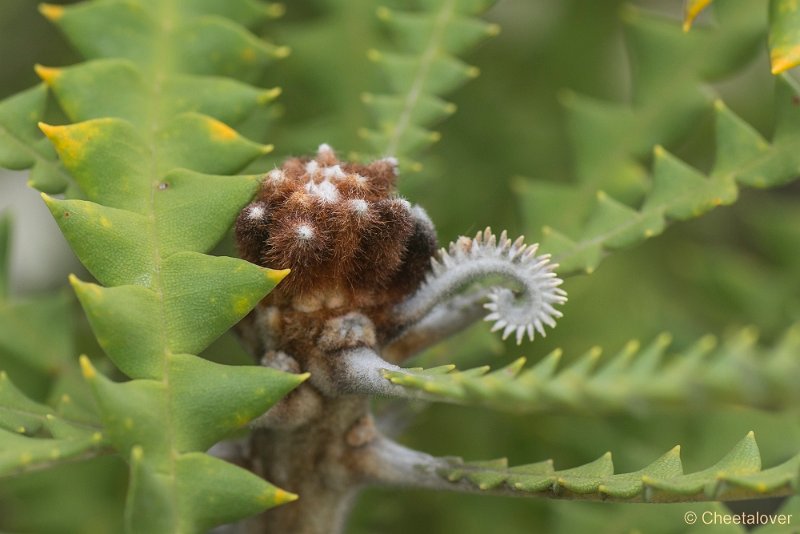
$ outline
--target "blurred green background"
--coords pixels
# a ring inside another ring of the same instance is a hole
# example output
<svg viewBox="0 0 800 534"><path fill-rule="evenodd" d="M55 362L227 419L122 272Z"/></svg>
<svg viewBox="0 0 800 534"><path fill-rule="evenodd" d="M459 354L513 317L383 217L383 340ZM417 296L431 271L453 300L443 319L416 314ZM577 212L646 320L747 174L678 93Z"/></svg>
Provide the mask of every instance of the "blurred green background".
<svg viewBox="0 0 800 534"><path fill-rule="evenodd" d="M635 186L618 186L606 167L582 169L569 115L562 103L570 91L633 109L648 128L647 147L658 142L702 170L708 170L713 154L710 104L685 114L670 96L690 80L691 57L660 65L662 81L647 94L635 83L644 64L628 21L641 9L679 28L682 4L679 0L624 2L616 0L500 0L485 16L502 27L502 33L471 52L465 60L481 69L481 76L450 96L459 112L436 127L443 139L419 157L424 170L402 176L401 192L428 210L444 243L487 226L537 238L545 221L524 197L537 184L573 184L587 192L615 186L634 207L641 197ZM420 357L419 364L501 365L523 354L533 361L561 346L568 362L596 344L612 354L631 338L647 342L663 330L673 333L675 352L708 332L723 336L738 326L756 325L767 345L800 317L800 186L791 185L767 191L744 190L738 202L691 222L675 224L661 236L608 258L593 275L568 278L565 287L571 296L558 327L545 338L519 347L501 342L483 324ZM433 454L479 459L507 456L512 464L553 458L557 468L572 467L613 450L617 471L637 470L680 442L687 470L710 466L750 430L755 430L766 466L783 461L800 450L800 424L796 414L735 409L598 417L557 414L512 417L476 409L437 405L417 408L400 441ZM262 29L269 40L292 47L292 55L273 67L261 85L284 88L277 108L252 120L245 131L277 145L273 157L258 164L261 170L287 156L309 152L325 141L344 153L369 151L357 132L372 121L360 98L364 91L381 91L385 80L365 56L368 49L394 46L375 16L377 6L409 7L409 2L354 0L297 0L287 3L286 15ZM370 490L357 502L348 533L551 533L692 532L745 532L739 527L689 527L683 523L685 510L714 510L722 505L621 505L505 499L418 491ZM118 532L126 477L121 461L103 459L0 484L0 530L11 532ZM724 1L726 12L704 13L696 25L714 42L733 43L718 61L713 46L695 51L710 66L694 84L719 97L769 139L773 122L772 81L766 54L766 0ZM13 272L17 294L36 294L64 284L66 272L77 268L53 224L27 229L46 213L33 211L39 196L23 187L25 176L11 175L0 178L0 205L17 214L15 254L26 256ZM0 1L0 97L37 83L32 64L59 66L79 61L56 32L38 14L33 0ZM210 348L209 357L225 359L238 350L230 338ZM553 209L576 219L586 216L579 206L555 205ZM648 166L649 151L631 147L631 160ZM678 128L666 128L667 118L684 113ZM44 265L46 273L31 279L32 268Z"/></svg>

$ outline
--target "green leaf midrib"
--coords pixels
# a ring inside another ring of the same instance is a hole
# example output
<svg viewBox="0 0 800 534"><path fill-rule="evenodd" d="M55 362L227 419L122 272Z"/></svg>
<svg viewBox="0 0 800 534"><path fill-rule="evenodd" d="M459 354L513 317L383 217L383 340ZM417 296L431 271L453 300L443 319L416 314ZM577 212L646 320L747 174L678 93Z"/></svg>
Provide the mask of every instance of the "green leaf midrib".
<svg viewBox="0 0 800 534"><path fill-rule="evenodd" d="M386 148L386 155L394 156L399 148L399 144L405 131L410 125L413 111L423 91L426 78L432 67L436 55L440 52L443 39L447 26L455 11L456 0L445 0L437 16L429 42L424 51L421 55L419 65L404 102L403 109L393 129Z"/></svg>
<svg viewBox="0 0 800 534"><path fill-rule="evenodd" d="M154 64L149 79L153 81L150 87L148 102L149 106L146 113L148 129L142 134L151 156L150 167L150 193L148 197L148 231L153 248L152 258L154 275L151 289L156 293L161 324L167 324L167 315L164 303L164 282L162 276L162 258L157 224L156 203L155 197L161 177L159 173L159 148L155 137L165 124L159 118L171 116L161 113L163 106L163 86L174 62L169 45L169 29L175 27L175 0L158 2L160 13L153 19L157 21L158 37ZM168 459L168 477L173 490L168 493L172 504L169 508L173 516L171 523L175 525L178 532L185 532L186 526L181 524L181 515L178 511L178 500L175 489L177 470L175 462L179 453L175 447L175 433L171 409L167 409L163 415L165 419L164 429L169 444L170 452ZM162 359L162 371L160 380L164 386L166 398L171 399L170 391L169 346L166 327L158 330L165 352Z"/></svg>

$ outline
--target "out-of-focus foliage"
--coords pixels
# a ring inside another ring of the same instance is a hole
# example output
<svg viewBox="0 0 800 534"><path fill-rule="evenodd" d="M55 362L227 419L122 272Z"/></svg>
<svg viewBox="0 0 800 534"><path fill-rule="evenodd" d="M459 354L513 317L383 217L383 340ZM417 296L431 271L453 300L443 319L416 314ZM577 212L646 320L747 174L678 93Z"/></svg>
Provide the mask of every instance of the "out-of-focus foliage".
<svg viewBox="0 0 800 534"><path fill-rule="evenodd" d="M725 141L745 131L747 141L727 156L745 159L765 138L784 156L800 153L789 145L778 149L773 88L766 42L788 62L797 36L793 12L782 13L784 1L726 0L686 3L693 25L688 33L682 30L683 3L677 0L536 0L501 0L487 12L475 35L497 24L503 31L470 53L465 45L446 50L480 69L481 75L448 95L459 111L440 124L441 142L414 156L424 170L401 177L402 192L427 207L444 241L490 224L536 235L546 225L579 240L595 206L629 219L659 187L659 176L688 175L689 204L707 206L709 176L719 175L721 125L713 126L712 115L727 121ZM725 335L752 323L762 332L766 347L777 347L781 334L800 318L800 189L788 185L769 190L741 189L736 203L692 221L670 225L662 234L609 256L590 277L576 276L567 281L570 300L557 330L523 349L533 368L556 348L563 348L566 370L593 345L620 346L629 338L651 339L666 330L673 334L676 354L687 354L695 340L709 332ZM164 88L175 131L202 132L209 120L188 112L199 112L236 127L245 135L277 146L270 156L237 137L241 152L259 156L247 171L263 170L270 159L313 150L321 141L360 155L382 149L358 137L359 130L376 126L360 99L363 94L401 94L368 59L368 50L404 50L380 18L399 24L409 12L417 32L426 19L412 14L444 8L448 2L303 0L287 3L285 19L235 19L293 49L278 68L228 71L261 88L283 87L277 106L258 106L276 95L240 82L213 80L233 96L225 103L207 99L215 89L207 75L215 71L214 47L203 52L200 71L168 76ZM150 143L146 96L152 80L143 65L151 65L157 40L145 39L121 61L98 49L77 16L70 23L78 50L100 60L56 71L41 70L64 112L58 111L42 85L16 97L25 105L0 106L0 164L33 169L32 182L52 193L63 190L93 202L53 199L51 205L74 244L84 235L113 240L125 255L107 260L125 265L123 270L97 260L96 250L79 251L99 281L122 288L153 267L153 244L169 243L175 261L209 248L224 229L203 227L203 243L175 230L174 220L145 233L136 210L77 189L33 124L42 118L54 123L112 116L115 120L91 123L128 141ZM798 453L800 426L795 415L698 404L696 409L677 413L592 416L572 413L513 415L435 404L405 431L404 441L428 452L471 459L508 456L514 466L549 457L559 466L588 464L606 450L614 450L617 472L634 472L680 442L689 473L711 466L743 435L755 430L765 466L781 465ZM685 510L725 512L724 505L646 505L551 502L423 492L387 493L377 490L361 499L350 525L350 532L563 532L686 532ZM116 458L104 458L20 477L0 486L0 529L50 532L117 532L126 482L125 466ZM46 333L32 336L38 346L25 354L0 342L0 361L30 409L26 424L42 424L39 439L52 439L43 405L58 419L62 377L42 367L41 355L73 306L64 296L49 308L37 297L7 301L13 306L61 310L29 324L47 324ZM181 357L135 359L106 338L104 347L122 369L141 378L133 387L111 383L86 367L99 398L120 403L140 393L151 412L162 409L159 376ZM419 357L421 365L509 365L520 349L497 350L498 342L482 326ZM151 495L153 459L113 423L112 445L129 452L137 496ZM0 7L0 24L45 31L27 0L6 0ZM63 65L63 46L52 34L36 33L37 62ZM746 350L739 359L720 349L719 370L755 366L756 388L769 369ZM25 87L32 74L4 58L2 64L3 96ZM98 333L104 320L92 298L115 290L79 282L81 296ZM193 172L164 172L187 155L176 147L157 171L173 185L188 184ZM696 378L734 392L733 379L699 359ZM73 341L60 343L66 376L79 385ZM87 79L103 79L117 89L113 98L86 93ZM194 172L220 173L212 151L199 152ZM436 100L435 113L418 121L426 131L450 107ZM778 102L782 121L797 114L791 94ZM229 214L251 186L242 177L239 189L222 212ZM179 215L196 226L221 222L218 216L194 219L197 209ZM228 361L229 344L217 343L207 353L213 360ZM658 213L658 225L635 226L637 239L678 214ZM252 41L256 58L286 50ZM15 49L15 32L0 32L0 50ZM594 247L589 261L575 261L574 268L596 267L601 249ZM378 129L390 124L396 101L378 115ZM101 218L127 231L99 233ZM112 369L97 350L94 365L109 374ZM123 407L147 424L146 408ZM795 167L768 175L785 179L794 178ZM657 374L667 389L687 385ZM142 20L129 18L125 28L149 28ZM208 202L207 190L197 188L195 202ZM207 335L190 348L196 353L214 336ZM485 473L485 466L467 469L478 481ZM77 128L53 132L55 137L82 133ZM793 399L770 390L782 407ZM63 385L70 398L86 388ZM798 508L796 498L783 506L787 514ZM86 410L95 410L92 396L83 396ZM152 445L183 443L173 436ZM192 434L203 446L214 440ZM126 2L102 2L107 10ZM149 307L143 288L140 310ZM732 525L719 531L744 532ZM790 351L784 363L797 364Z"/></svg>

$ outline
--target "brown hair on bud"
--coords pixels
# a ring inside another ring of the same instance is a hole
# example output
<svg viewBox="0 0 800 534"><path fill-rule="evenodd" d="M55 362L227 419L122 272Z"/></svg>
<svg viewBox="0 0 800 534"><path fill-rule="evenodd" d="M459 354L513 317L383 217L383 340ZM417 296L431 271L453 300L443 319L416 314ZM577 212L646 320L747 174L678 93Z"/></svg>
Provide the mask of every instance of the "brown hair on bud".
<svg viewBox="0 0 800 534"><path fill-rule="evenodd" d="M367 164L341 162L329 145L320 145L316 158L292 158L266 175L255 200L241 212L236 224L236 236L240 254L249 261L274 269L290 268L292 272L267 299L278 305L288 304L297 298L320 296L323 302L326 294L346 295L342 306L359 307L380 307L398 301L419 285L430 268L430 258L436 249L435 230L422 209L411 205L396 195L397 160L386 158Z"/></svg>

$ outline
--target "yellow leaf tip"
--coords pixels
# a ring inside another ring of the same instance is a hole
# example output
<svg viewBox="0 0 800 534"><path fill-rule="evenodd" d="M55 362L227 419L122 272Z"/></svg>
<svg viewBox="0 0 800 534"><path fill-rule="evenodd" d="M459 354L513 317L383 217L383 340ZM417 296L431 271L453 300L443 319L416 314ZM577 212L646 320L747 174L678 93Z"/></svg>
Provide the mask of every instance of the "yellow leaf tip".
<svg viewBox="0 0 800 534"><path fill-rule="evenodd" d="M289 269L276 270L270 269L265 269L265 273L268 280L277 285L280 282L292 271Z"/></svg>
<svg viewBox="0 0 800 534"><path fill-rule="evenodd" d="M58 129L63 127L50 125L44 122L39 121L37 125L38 127L47 137L52 139L57 133Z"/></svg>
<svg viewBox="0 0 800 534"><path fill-rule="evenodd" d="M284 46L279 46L273 50L273 56L278 59L283 59L287 57L291 54L291 48L288 46L282 45Z"/></svg>
<svg viewBox="0 0 800 534"><path fill-rule="evenodd" d="M379 20L386 21L390 19L392 14L391 10L385 6L381 6L376 9L376 15Z"/></svg>
<svg viewBox="0 0 800 534"><path fill-rule="evenodd" d="M266 104L278 98L282 93L282 87L274 87L276 88L269 89L262 92L257 98L259 104Z"/></svg>
<svg viewBox="0 0 800 534"><path fill-rule="evenodd" d="M666 152L663 146L661 145L655 145L653 149L654 156L660 158L665 156Z"/></svg>
<svg viewBox="0 0 800 534"><path fill-rule="evenodd" d="M62 69L59 68L47 67L37 63L34 67L34 70L37 75L43 82L49 86L52 85L62 72Z"/></svg>
<svg viewBox="0 0 800 534"><path fill-rule="evenodd" d="M142 460L144 452L142 446L136 445L131 448L131 458L132 462L138 463Z"/></svg>
<svg viewBox="0 0 800 534"><path fill-rule="evenodd" d="M284 4L280 3L271 3L267 5L266 10L268 17L273 18L279 18L283 16L286 12L286 8Z"/></svg>
<svg viewBox="0 0 800 534"><path fill-rule="evenodd" d="M52 22L58 21L63 15L64 11L64 7L59 5L43 3L38 6L39 13Z"/></svg>
<svg viewBox="0 0 800 534"><path fill-rule="evenodd" d="M491 37L495 37L501 33L501 26L498 24L494 23L489 25L486 30L487 35Z"/></svg>
<svg viewBox="0 0 800 534"><path fill-rule="evenodd" d="M81 355L79 360L82 374L86 380L92 380L96 378L96 371L92 365L89 359L86 355Z"/></svg>
<svg viewBox="0 0 800 534"><path fill-rule="evenodd" d="M281 489L276 489L273 498L276 504L279 505L285 504L296 500L300 497L298 495Z"/></svg>
<svg viewBox="0 0 800 534"><path fill-rule="evenodd" d="M771 72L774 76L780 74L800 64L800 47L794 47L789 50L784 49L782 50L773 50L770 56L771 64Z"/></svg>

